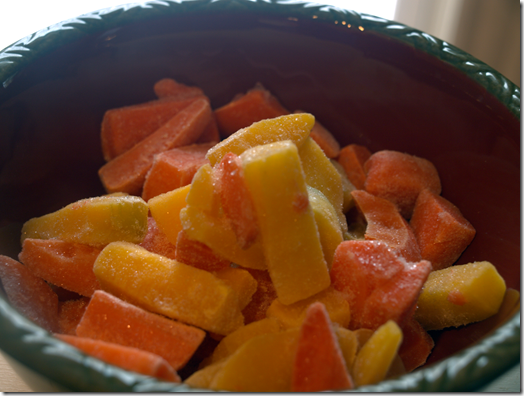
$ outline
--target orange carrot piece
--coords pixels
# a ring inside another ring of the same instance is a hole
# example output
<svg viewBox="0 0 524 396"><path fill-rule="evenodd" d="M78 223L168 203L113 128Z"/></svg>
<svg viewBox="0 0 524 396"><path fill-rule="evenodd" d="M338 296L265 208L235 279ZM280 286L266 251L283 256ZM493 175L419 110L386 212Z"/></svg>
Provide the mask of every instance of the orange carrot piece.
<svg viewBox="0 0 524 396"><path fill-rule="evenodd" d="M358 208L364 216L367 222L365 237L366 240L378 240L384 242L408 261L413 262L419 262L422 258L419 247L413 231L410 226L400 214L396 206L391 202L385 199L377 197L363 190L355 190L351 193Z"/></svg>
<svg viewBox="0 0 524 396"><path fill-rule="evenodd" d="M101 129L101 138L103 155L105 160L109 161L130 149L145 138L153 133L183 109L197 99L197 97L180 100L171 99L167 100L155 100L135 105L112 109L105 112L102 122Z"/></svg>
<svg viewBox="0 0 524 396"><path fill-rule="evenodd" d="M198 87L194 86L189 86L178 82L173 79L169 78L165 78L158 81L154 84L154 91L158 98L169 98L186 99L192 97L204 96L205 95L202 89Z"/></svg>
<svg viewBox="0 0 524 396"><path fill-rule="evenodd" d="M205 143L211 143L216 144L221 141L220 134L214 113L213 113L210 121L199 138L194 142L198 144Z"/></svg>
<svg viewBox="0 0 524 396"><path fill-rule="evenodd" d="M181 380L176 371L170 366L166 360L159 356L150 352L109 342L72 335L60 334L55 334L55 337L79 349L89 355L108 363L130 371L167 381L180 383Z"/></svg>
<svg viewBox="0 0 524 396"><path fill-rule="evenodd" d="M206 245L198 241L190 239L182 229L178 235L176 249L176 260L182 263L201 269L208 271L217 271L229 267L231 263L230 261L217 255L213 250Z"/></svg>
<svg viewBox="0 0 524 396"><path fill-rule="evenodd" d="M187 325L147 311L126 302L102 290L96 290L76 330L78 336L92 338L145 350L162 356L176 371L182 368L192 356L205 337L205 332L195 327Z"/></svg>
<svg viewBox="0 0 524 396"><path fill-rule="evenodd" d="M270 305L277 297L276 290L272 282L268 270L260 270L245 268L253 277L257 282L257 289L251 298L251 300L247 306L241 311L244 316L244 321L246 325L253 322L266 318L266 312Z"/></svg>
<svg viewBox="0 0 524 396"><path fill-rule="evenodd" d="M310 133L310 137L318 144L328 158L337 158L339 155L341 150L340 145L333 135L317 120L316 120ZM300 110L295 110L294 113L304 113L304 111Z"/></svg>
<svg viewBox="0 0 524 396"><path fill-rule="evenodd" d="M196 171L203 165L210 162L205 157L207 151L215 144L211 143L197 144L177 148L160 153L155 156L151 167L146 176L141 197L146 201L158 195L190 184Z"/></svg>
<svg viewBox="0 0 524 396"><path fill-rule="evenodd" d="M74 300L60 301L58 307L58 311L59 333L64 334L76 335L76 328L80 321L91 298L86 297L82 297Z"/></svg>
<svg viewBox="0 0 524 396"><path fill-rule="evenodd" d="M245 182L241 158L230 152L225 155L219 163L215 166L214 171L215 188L218 193L225 216L228 220L236 236L239 246L243 249L247 249L255 240L259 234L259 230L253 200Z"/></svg>
<svg viewBox="0 0 524 396"><path fill-rule="evenodd" d="M452 265L459 257L474 238L476 231L469 221L465 219L458 208L450 202L444 198L425 188L419 195L410 222L413 229L419 245L423 258L431 262L434 270L444 269Z"/></svg>
<svg viewBox="0 0 524 396"><path fill-rule="evenodd" d="M396 255L385 243L378 241L344 241L337 248L330 273L333 287L344 294L350 306L351 317L349 329L353 330L364 328L375 330L389 320L393 320L402 328L405 322L411 317L419 295L426 280L431 270L431 264L427 261L423 260L417 263L408 263L402 258Z"/></svg>
<svg viewBox="0 0 524 396"><path fill-rule="evenodd" d="M371 154L367 147L355 144L351 144L342 148L337 159L344 169L347 176L356 189L363 189L366 178L366 172L364 168L364 164L370 158Z"/></svg>
<svg viewBox="0 0 524 396"><path fill-rule="evenodd" d="M227 137L242 128L250 126L253 123L261 120L290 114L271 93L259 84L256 86L244 94L238 95L229 103L215 110L215 114L218 126L222 137Z"/></svg>
<svg viewBox="0 0 524 396"><path fill-rule="evenodd" d="M58 321L58 298L56 294L46 282L32 273L29 269L19 262L7 256L0 255L0 280L10 303L23 315L49 332L55 332L59 330Z"/></svg>
<svg viewBox="0 0 524 396"><path fill-rule="evenodd" d="M421 326L416 319L412 318L406 322L406 323L402 329L403 333L403 340L398 352L401 359L407 372L411 372L418 367L422 366L427 360L434 346L434 342L431 336Z"/></svg>
<svg viewBox="0 0 524 396"><path fill-rule="evenodd" d="M166 257L174 260L176 257L176 246L170 242L165 234L158 226L155 220L152 216L148 216L148 230L146 235L143 240L139 245L151 252L162 255Z"/></svg>
<svg viewBox="0 0 524 396"><path fill-rule="evenodd" d="M101 250L101 249L78 243L68 242L57 239L51 239L47 240L26 238L23 243L22 249L19 255L19 260L37 276L52 284L77 293L84 296L91 296L95 290L101 287L93 271L93 265Z"/></svg>
<svg viewBox="0 0 524 396"><path fill-rule="evenodd" d="M212 113L208 101L204 99L197 99L181 111L155 132L124 153L107 163L99 169L99 175L105 188L109 192L124 192L134 195L140 195L146 175L151 167L156 154L175 148L192 144L199 138L209 121Z"/></svg>
<svg viewBox="0 0 524 396"><path fill-rule="evenodd" d="M326 309L322 303L316 302L308 307L305 318L301 326L293 368L291 386L291 392L312 392L332 390L352 389L354 385L349 373L335 333L332 328L332 324Z"/></svg>
<svg viewBox="0 0 524 396"><path fill-rule="evenodd" d="M439 176L435 167L429 160L404 153L393 151L385 150L374 153L366 162L364 167L367 175L364 188L367 191L372 194L389 200L396 204L402 216L407 219L411 217L416 200L420 192L426 188L438 195L441 191L441 185Z"/></svg>

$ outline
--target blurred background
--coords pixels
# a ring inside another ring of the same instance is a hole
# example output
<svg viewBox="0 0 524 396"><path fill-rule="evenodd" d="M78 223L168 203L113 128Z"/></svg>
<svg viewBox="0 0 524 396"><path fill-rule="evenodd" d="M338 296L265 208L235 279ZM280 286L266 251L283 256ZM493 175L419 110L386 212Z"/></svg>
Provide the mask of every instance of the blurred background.
<svg viewBox="0 0 524 396"><path fill-rule="evenodd" d="M387 19L396 21L426 32L452 44L471 54L495 69L519 86L521 82L521 8L519 0L316 0L319 2L378 16ZM32 33L61 21L103 8L115 6L131 2L123 0L32 0L18 1L0 0L0 50Z"/></svg>

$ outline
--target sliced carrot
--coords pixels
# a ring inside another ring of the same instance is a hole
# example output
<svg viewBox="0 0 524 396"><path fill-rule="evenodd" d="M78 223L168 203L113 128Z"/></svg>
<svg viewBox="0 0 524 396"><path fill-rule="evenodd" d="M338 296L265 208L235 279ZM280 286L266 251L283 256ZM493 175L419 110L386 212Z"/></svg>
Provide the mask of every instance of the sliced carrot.
<svg viewBox="0 0 524 396"><path fill-rule="evenodd" d="M230 261L218 255L210 248L206 245L198 241L190 239L187 234L183 230L179 232L176 247L176 260L182 263L201 269L208 271L217 271L229 267L231 263Z"/></svg>
<svg viewBox="0 0 524 396"><path fill-rule="evenodd" d="M159 228L155 220L152 216L148 216L148 231L144 239L139 245L143 247L150 252L160 254L166 257L174 260L176 257L176 245L172 244L168 239L164 232Z"/></svg>
<svg viewBox="0 0 524 396"><path fill-rule="evenodd" d="M426 363L427 360L434 346L434 342L431 336L422 327L416 319L410 318L402 328L403 334L403 340L398 352L401 359L407 372L410 372Z"/></svg>
<svg viewBox="0 0 524 396"><path fill-rule="evenodd" d="M105 112L102 122L101 129L101 138L103 155L105 160L109 161L130 149L136 144L153 133L183 109L197 99L197 97L181 100L172 99L166 100L155 100L135 105L112 109Z"/></svg>
<svg viewBox="0 0 524 396"><path fill-rule="evenodd" d="M216 122L216 118L213 112L211 119L200 137L195 142L199 144L204 143L212 143L217 144L220 140L220 133Z"/></svg>
<svg viewBox="0 0 524 396"><path fill-rule="evenodd" d="M155 156L151 167L146 176L141 197L146 201L156 196L183 186L190 184L197 170L203 165L210 162L205 158L206 152L215 144L211 143L206 143L202 144L195 144L172 149L158 154Z"/></svg>
<svg viewBox="0 0 524 396"><path fill-rule="evenodd" d="M59 302L58 311L59 333L64 334L76 335L76 328L81 319L90 300L90 298L86 297L82 297L77 299Z"/></svg>
<svg viewBox="0 0 524 396"><path fill-rule="evenodd" d="M205 332L195 327L187 325L147 311L126 302L102 290L96 290L76 330L78 336L92 338L145 350L160 355L176 370L182 368L192 356L205 337Z"/></svg>
<svg viewBox="0 0 524 396"><path fill-rule="evenodd" d="M247 249L254 242L258 235L259 231L254 204L245 180L241 158L229 151L222 159L220 163L215 166L214 171L215 188L219 195L223 211L231 226L236 236L239 246L243 249Z"/></svg>
<svg viewBox="0 0 524 396"><path fill-rule="evenodd" d="M416 262L422 259L421 253L414 233L410 226L400 214L396 206L390 201L373 195L363 190L353 190L352 195L358 208L365 217L367 224L365 235L365 239L383 241L400 255L410 262Z"/></svg>
<svg viewBox="0 0 524 396"><path fill-rule="evenodd" d="M99 169L99 175L105 188L109 192L124 192L134 195L140 195L146 175L151 167L156 154L178 147L193 144L200 136L211 118L211 111L208 101L204 99L198 99L182 110L155 132L124 153L107 163Z"/></svg>
<svg viewBox="0 0 524 396"><path fill-rule="evenodd" d="M271 93L259 84L258 84L246 93L239 95L227 104L215 110L215 114L218 126L222 137L227 137L242 128L250 126L253 123L265 119L277 117L283 115L290 114Z"/></svg>
<svg viewBox="0 0 524 396"><path fill-rule="evenodd" d="M0 280L9 301L20 313L49 332L56 332L59 330L58 321L58 298L56 294L44 280L32 273L29 269L19 262L7 256L0 255Z"/></svg>
<svg viewBox="0 0 524 396"><path fill-rule="evenodd" d="M291 392L315 392L320 391L349 389L353 388L353 382L348 372L344 358L327 312L322 303L317 302L310 305L306 312L306 316L300 328L300 333L293 367L291 387Z"/></svg>
<svg viewBox="0 0 524 396"><path fill-rule="evenodd" d="M315 123L310 133L310 137L318 144L324 153L328 158L337 158L340 153L340 145L333 135L317 120L315 120ZM297 110L293 113L305 113L301 110Z"/></svg>
<svg viewBox="0 0 524 396"><path fill-rule="evenodd" d="M267 270L261 270L246 268L257 282L257 288L248 305L242 310L245 320L245 324L247 324L266 318L266 312L270 305L277 297L276 291L269 274Z"/></svg>
<svg viewBox="0 0 524 396"><path fill-rule="evenodd" d="M169 98L186 99L192 97L204 96L205 95L202 89L198 87L194 86L189 86L178 82L173 79L169 78L164 78L154 83L154 91L158 98Z"/></svg>
<svg viewBox="0 0 524 396"><path fill-rule="evenodd" d="M335 253L332 269L330 273L333 287L345 294L347 300L350 306L351 315L349 329L353 330L364 328L375 330L389 320L394 320L401 328L411 316L423 286L431 270L431 264L424 260L417 263L408 263L402 258L396 255L385 243L378 241L345 241L340 244Z"/></svg>
<svg viewBox="0 0 524 396"><path fill-rule="evenodd" d="M344 169L349 180L357 189L363 189L366 178L366 172L364 168L364 165L371 155L371 153L367 147L355 144L351 144L342 148L337 159Z"/></svg>
<svg viewBox="0 0 524 396"><path fill-rule="evenodd" d="M411 217L416 200L420 192L426 188L438 195L441 191L441 185L439 176L435 167L429 160L412 155L396 151L384 150L372 154L365 164L366 178L364 189L372 194L392 201L398 208L403 217L407 219Z"/></svg>
<svg viewBox="0 0 524 396"><path fill-rule="evenodd" d="M55 337L79 349L85 353L101 360L105 362L133 372L158 378L162 380L180 383L181 380L176 371L170 366L166 360L156 354L135 348L104 341L72 335L60 334L55 334Z"/></svg>
<svg viewBox="0 0 524 396"><path fill-rule="evenodd" d="M23 241L22 249L19 255L19 260L37 276L42 278L48 282L84 296L91 296L95 290L101 287L93 271L93 265L101 249L78 243L64 241L57 239L47 239L49 240L28 238Z"/></svg>
<svg viewBox="0 0 524 396"><path fill-rule="evenodd" d="M449 201L429 190L425 189L419 194L410 223L413 229L419 245L423 258L430 261L433 266L433 270L437 270L449 267L456 261L473 239L476 233L475 229L468 220L464 218L459 209Z"/></svg>

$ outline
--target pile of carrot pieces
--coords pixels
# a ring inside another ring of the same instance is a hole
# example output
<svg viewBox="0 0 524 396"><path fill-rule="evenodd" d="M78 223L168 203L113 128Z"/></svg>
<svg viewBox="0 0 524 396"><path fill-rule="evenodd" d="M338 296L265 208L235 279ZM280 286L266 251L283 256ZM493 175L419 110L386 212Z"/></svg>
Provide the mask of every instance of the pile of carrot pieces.
<svg viewBox="0 0 524 396"><path fill-rule="evenodd" d="M165 78L154 85L157 100L106 111L101 125L101 142L105 162L98 174L109 195L79 201L54 213L30 220L23 227L22 248L17 260L0 255L0 279L10 302L24 315L65 342L96 358L124 369L197 388L237 391L316 391L350 389L411 372L425 363L435 343L428 332L488 320L493 328L519 309L519 293L507 288L493 265L487 262L453 265L475 236L475 229L452 203L442 197L438 172L430 161L406 153L384 150L373 153L358 143L341 147L332 134L308 113L288 110L260 84L215 110L202 90ZM290 212L280 210L289 202Z"/></svg>

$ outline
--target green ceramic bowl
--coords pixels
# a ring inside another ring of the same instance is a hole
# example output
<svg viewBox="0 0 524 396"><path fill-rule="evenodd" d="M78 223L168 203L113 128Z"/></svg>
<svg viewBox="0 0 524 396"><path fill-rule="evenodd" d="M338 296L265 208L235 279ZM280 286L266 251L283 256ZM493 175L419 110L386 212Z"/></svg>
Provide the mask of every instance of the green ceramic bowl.
<svg viewBox="0 0 524 396"><path fill-rule="evenodd" d="M0 51L0 254L18 257L20 227L27 219L53 211L75 200L104 193L96 172L103 162L99 137L100 123L105 110L153 99L152 83L167 76L203 88L216 108L259 82L279 97L285 106L311 112L344 144L355 143L366 145L370 150L393 149L431 159L441 174L444 196L457 205L477 229L477 236L458 262L487 260L495 264L509 286L520 291L520 89L491 68L457 48L420 31L387 20L314 3L291 1L206 0L186 1L162 0L101 10L56 25L25 38ZM191 389L127 372L87 356L57 340L14 310L2 294L0 298L0 349L18 372L38 389L82 391L186 391ZM520 362L520 314L488 334L477 334L467 327L432 334L437 344L427 365L409 375L358 390L375 391L476 391Z"/></svg>

